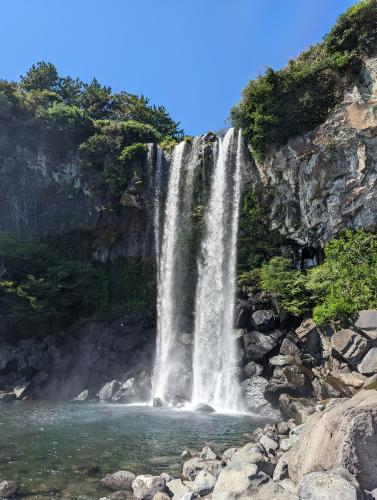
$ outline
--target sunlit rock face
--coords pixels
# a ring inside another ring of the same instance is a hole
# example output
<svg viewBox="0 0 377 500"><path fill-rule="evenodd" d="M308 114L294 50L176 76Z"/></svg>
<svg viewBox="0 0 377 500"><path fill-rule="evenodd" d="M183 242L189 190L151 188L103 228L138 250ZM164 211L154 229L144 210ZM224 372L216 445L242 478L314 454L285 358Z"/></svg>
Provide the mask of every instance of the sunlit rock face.
<svg viewBox="0 0 377 500"><path fill-rule="evenodd" d="M345 227L375 227L377 222L377 79L377 57L366 61L360 78L361 82L346 93L343 103L335 111L331 113L324 123L311 132L291 139L284 147L271 147L262 163L255 165L253 173L256 180L262 189L271 193L271 227L279 229L281 233L302 244L326 242Z"/></svg>

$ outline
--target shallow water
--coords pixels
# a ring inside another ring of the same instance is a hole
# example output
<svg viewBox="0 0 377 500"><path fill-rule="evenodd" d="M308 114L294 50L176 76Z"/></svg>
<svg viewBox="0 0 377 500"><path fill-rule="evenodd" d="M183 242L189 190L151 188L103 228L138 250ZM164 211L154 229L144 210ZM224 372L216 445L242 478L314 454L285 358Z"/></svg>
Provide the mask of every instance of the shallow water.
<svg viewBox="0 0 377 500"><path fill-rule="evenodd" d="M123 469L139 473L159 474L164 471L179 476L182 464L180 454L184 448L200 449L204 444L209 444L219 452L230 446L247 442L246 434L252 432L256 427L265 423L264 419L244 415L238 416L211 414L202 414L179 410L168 410L138 406L130 406L90 403L45 404L30 402L20 402L12 405L0 405L0 478L16 480L20 487L20 498L37 499L50 498L73 499L98 499L106 493L98 484L98 480L108 473Z"/></svg>

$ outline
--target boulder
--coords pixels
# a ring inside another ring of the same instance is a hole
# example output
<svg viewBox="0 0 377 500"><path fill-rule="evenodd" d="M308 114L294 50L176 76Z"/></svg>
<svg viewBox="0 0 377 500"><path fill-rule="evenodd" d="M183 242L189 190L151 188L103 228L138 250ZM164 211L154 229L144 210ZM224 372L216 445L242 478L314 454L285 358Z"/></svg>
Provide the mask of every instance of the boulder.
<svg viewBox="0 0 377 500"><path fill-rule="evenodd" d="M245 333L243 337L246 356L247 360L257 361L261 359L276 347L278 346L281 340L284 335L280 330L274 330L267 333L263 333L258 331L254 331Z"/></svg>
<svg viewBox="0 0 377 500"><path fill-rule="evenodd" d="M350 329L343 329L334 334L331 339L332 348L348 363L356 367L361 361L370 348L370 344L365 338L355 331Z"/></svg>
<svg viewBox="0 0 377 500"><path fill-rule="evenodd" d="M211 413L215 412L214 408L213 408L209 405L203 403L199 403L194 409L196 411L198 411L204 413Z"/></svg>
<svg viewBox="0 0 377 500"><path fill-rule="evenodd" d="M112 381L107 383L99 390L98 397L100 401L107 402L111 401L111 400L115 393L119 390L120 384L115 380Z"/></svg>
<svg viewBox="0 0 377 500"><path fill-rule="evenodd" d="M199 472L194 481L193 488L194 492L200 496L205 496L211 493L215 486L217 479L216 477L207 471L203 470Z"/></svg>
<svg viewBox="0 0 377 500"><path fill-rule="evenodd" d="M153 500L155 496L166 495L169 499L172 495L172 493L168 488L166 484L166 480L160 476L158 477L153 477L150 488L148 490L143 496L143 500Z"/></svg>
<svg viewBox="0 0 377 500"><path fill-rule="evenodd" d="M268 309L275 308L275 301L271 295L268 292L262 291L252 296L251 300L252 304L254 310L264 310Z"/></svg>
<svg viewBox="0 0 377 500"><path fill-rule="evenodd" d="M72 401L81 402L87 401L89 398L89 393L88 389L87 389L83 391L74 398L73 397Z"/></svg>
<svg viewBox="0 0 377 500"><path fill-rule="evenodd" d="M262 484L267 483L269 479L267 475L262 472L258 472L258 467L254 464L238 463L236 464L231 464L221 471L212 494L212 500L237 500L243 498L253 498L252 495L257 493L258 489Z"/></svg>
<svg viewBox="0 0 377 500"><path fill-rule="evenodd" d="M215 459L217 458L215 453L213 452L209 446L205 446L202 450L200 454L200 458L207 459Z"/></svg>
<svg viewBox="0 0 377 500"><path fill-rule="evenodd" d="M255 329L261 332L266 332L274 329L277 319L273 311L269 310L256 310L252 315L252 323Z"/></svg>
<svg viewBox="0 0 377 500"><path fill-rule="evenodd" d="M366 377L361 374L357 372L354 372L346 373L339 372L335 374L331 374L339 378L343 383L352 388L358 389L358 388L362 387L366 379Z"/></svg>
<svg viewBox="0 0 377 500"><path fill-rule="evenodd" d="M223 466L222 460L212 459L205 459L198 457L194 457L184 463L182 470L182 475L185 479L193 482L200 471L204 470L210 473L216 477L218 476Z"/></svg>
<svg viewBox="0 0 377 500"><path fill-rule="evenodd" d="M254 413L264 416L277 419L280 417L280 413L277 410L273 409L271 405L264 396L264 392L269 382L264 378L259 376L258 377L254 377L245 380L241 383L241 387L243 395L244 402L247 409Z"/></svg>
<svg viewBox="0 0 377 500"><path fill-rule="evenodd" d="M193 493L194 483L193 481L188 481L180 479L174 479L167 483L167 486L173 495L174 500L175 499L180 499L187 494L191 494Z"/></svg>
<svg viewBox="0 0 377 500"><path fill-rule="evenodd" d="M275 468L273 475L273 480L277 482L282 480L288 477L288 465L283 455L278 461Z"/></svg>
<svg viewBox="0 0 377 500"><path fill-rule="evenodd" d="M221 458L224 463L227 464L230 462L234 454L237 450L237 448L232 448L228 449L223 453Z"/></svg>
<svg viewBox="0 0 377 500"><path fill-rule="evenodd" d="M294 398L286 394L282 394L279 398L279 404L281 412L283 416L286 420L293 418L297 425L302 424L307 418L315 412L315 403L309 399L301 398Z"/></svg>
<svg viewBox="0 0 377 500"><path fill-rule="evenodd" d="M377 390L361 390L350 399L329 404L324 411L311 415L301 427L299 437L289 452L285 455L287 460L290 478L297 482L304 476L312 472L327 471L339 467L347 469L352 475L356 477L362 488L370 491L377 487Z"/></svg>
<svg viewBox="0 0 377 500"><path fill-rule="evenodd" d="M312 356L318 361L321 359L322 348L320 335L319 330L316 324L310 319L305 319L301 324L295 331L296 335L302 344L303 345L302 352Z"/></svg>
<svg viewBox="0 0 377 500"><path fill-rule="evenodd" d="M5 481L0 481L0 498L8 498L12 497L16 494L17 490L17 485L15 481L11 481L3 480Z"/></svg>
<svg viewBox="0 0 377 500"><path fill-rule="evenodd" d="M373 348L369 350L357 367L359 372L365 375L370 375L376 373L377 373L377 347L373 347Z"/></svg>
<svg viewBox="0 0 377 500"><path fill-rule="evenodd" d="M367 336L373 340L377 340L377 310L361 310L359 314L358 318L355 323L355 327L356 327L363 331Z"/></svg>
<svg viewBox="0 0 377 500"><path fill-rule="evenodd" d="M298 484L300 500L327 500L331 499L354 500L360 500L361 498L359 490L352 482L341 476L332 472L313 472L302 477Z"/></svg>
<svg viewBox="0 0 377 500"><path fill-rule="evenodd" d="M122 470L112 474L110 474L100 481L102 485L111 489L115 491L120 490L132 490L132 484L136 477L136 475L131 472Z"/></svg>
<svg viewBox="0 0 377 500"><path fill-rule="evenodd" d="M329 374L321 381L319 383L317 390L317 396L321 399L335 398L350 397L355 393L341 378L334 377L336 376Z"/></svg>
<svg viewBox="0 0 377 500"><path fill-rule="evenodd" d="M152 486L154 476L150 475L138 475L133 481L131 486L133 491L134 496L136 500L141 500L148 492Z"/></svg>
<svg viewBox="0 0 377 500"><path fill-rule="evenodd" d="M265 448L261 444L255 443L248 443L236 451L232 456L230 463L231 465L242 464L253 464L257 466L259 471L260 470L266 473L272 477L275 466L275 464L272 464L268 459L267 454Z"/></svg>
<svg viewBox="0 0 377 500"><path fill-rule="evenodd" d="M249 361L243 368L243 378L245 379L260 375L263 371L263 367L260 365L253 361Z"/></svg>
<svg viewBox="0 0 377 500"><path fill-rule="evenodd" d="M277 442L266 435L263 435L259 442L263 447L267 453L268 454L274 453L279 447L279 446L278 442Z"/></svg>
<svg viewBox="0 0 377 500"><path fill-rule="evenodd" d="M273 366L278 366L282 367L291 365L295 364L295 359L293 356L289 355L284 355L280 354L272 357L269 359L269 363Z"/></svg>
<svg viewBox="0 0 377 500"><path fill-rule="evenodd" d="M252 497L247 497L251 500L298 500L297 494L293 494L286 490L281 487L281 483L286 487L284 480L278 483L273 481L269 481L261 485L256 492Z"/></svg>
<svg viewBox="0 0 377 500"><path fill-rule="evenodd" d="M238 299L236 303L235 312L235 327L242 329L250 329L251 325L252 305L249 301L240 299Z"/></svg>
<svg viewBox="0 0 377 500"><path fill-rule="evenodd" d="M305 397L313 395L310 381L313 376L310 370L302 366L292 365L293 366L277 367L274 369L273 376L269 381L265 389L264 396L267 400L275 406L278 405L280 395L284 393L296 397Z"/></svg>
<svg viewBox="0 0 377 500"><path fill-rule="evenodd" d="M282 355L286 355L291 356L295 358L299 356L301 351L297 345L299 341L298 336L288 335L283 341L281 345L279 353Z"/></svg>

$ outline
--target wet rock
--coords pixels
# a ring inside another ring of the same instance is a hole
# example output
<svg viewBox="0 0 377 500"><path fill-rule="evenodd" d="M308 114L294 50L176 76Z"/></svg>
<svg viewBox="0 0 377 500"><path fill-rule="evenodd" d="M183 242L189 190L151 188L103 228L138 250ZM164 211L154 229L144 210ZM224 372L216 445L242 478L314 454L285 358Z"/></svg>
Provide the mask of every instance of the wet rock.
<svg viewBox="0 0 377 500"><path fill-rule="evenodd" d="M252 315L252 323L255 329L261 332L266 332L275 329L277 319L273 311L269 310L256 310Z"/></svg>
<svg viewBox="0 0 377 500"><path fill-rule="evenodd" d="M115 380L112 381L107 383L99 390L98 397L100 401L107 402L111 401L112 398L120 386L118 382Z"/></svg>
<svg viewBox="0 0 377 500"><path fill-rule="evenodd" d="M267 417L274 418L279 418L280 414L277 410L273 409L271 405L264 396L264 392L269 382L264 378L259 376L244 380L241 384L241 390L242 388L244 402L246 406L250 411Z"/></svg>
<svg viewBox="0 0 377 500"><path fill-rule="evenodd" d="M377 348L375 347L371 349L370 349L359 364L358 365L358 371L363 374L366 375L377 373Z"/></svg>
<svg viewBox="0 0 377 500"><path fill-rule="evenodd" d="M303 398L294 398L286 394L282 394L279 398L279 403L281 412L284 418L287 420L292 418L299 425L303 423L307 418L315 412L315 404L313 401Z"/></svg>
<svg viewBox="0 0 377 500"><path fill-rule="evenodd" d="M118 490L131 490L133 481L136 479L136 475L131 472L122 470L112 474L110 474L100 481L102 485L111 489L115 491Z"/></svg>
<svg viewBox="0 0 377 500"><path fill-rule="evenodd" d="M298 484L300 500L326 500L338 498L344 500L360 500L359 490L356 486L346 479L338 475L331 472L313 472L313 473L303 476Z"/></svg>
<svg viewBox="0 0 377 500"><path fill-rule="evenodd" d="M243 368L243 378L245 379L260 375L263 371L263 367L255 362L253 361L249 361Z"/></svg>
<svg viewBox="0 0 377 500"><path fill-rule="evenodd" d="M156 407L160 408L164 407L164 403L162 399L158 397L154 397L156 398L153 398L153 406Z"/></svg>
<svg viewBox="0 0 377 500"><path fill-rule="evenodd" d="M276 347L278 346L281 340L284 335L280 330L275 330L267 333L263 333L258 331L254 331L245 333L243 337L244 343L245 352L247 360L252 361L257 361L261 359Z"/></svg>
<svg viewBox="0 0 377 500"><path fill-rule="evenodd" d="M361 361L370 348L369 342L356 331L349 329L343 329L334 334L331 339L331 343L334 350L344 359L350 364L356 367Z"/></svg>
<svg viewBox="0 0 377 500"><path fill-rule="evenodd" d="M362 488L370 491L377 487L377 390L361 390L349 400L339 401L327 406L324 411L309 416L303 426L301 426L299 437L293 447L286 455L290 478L296 482L305 475L318 470L329 471L337 467L345 468L356 477Z"/></svg>
<svg viewBox="0 0 377 500"><path fill-rule="evenodd" d="M88 389L87 389L83 391L78 395L74 398L73 397L72 401L81 402L87 401L89 398L89 393Z"/></svg>
<svg viewBox="0 0 377 500"><path fill-rule="evenodd" d="M212 500L236 500L242 498L252 498L252 495L257 493L259 487L269 480L267 475L262 472L258 472L257 466L253 464L241 463L231 464L221 471L212 494Z"/></svg>
<svg viewBox="0 0 377 500"><path fill-rule="evenodd" d="M17 490L17 485L15 481L11 481L3 480L5 481L0 481L0 498L9 498L16 494Z"/></svg>
<svg viewBox="0 0 377 500"><path fill-rule="evenodd" d="M202 412L205 413L211 413L215 411L212 407L206 404L200 403L202 404L198 404L194 409L196 411Z"/></svg>

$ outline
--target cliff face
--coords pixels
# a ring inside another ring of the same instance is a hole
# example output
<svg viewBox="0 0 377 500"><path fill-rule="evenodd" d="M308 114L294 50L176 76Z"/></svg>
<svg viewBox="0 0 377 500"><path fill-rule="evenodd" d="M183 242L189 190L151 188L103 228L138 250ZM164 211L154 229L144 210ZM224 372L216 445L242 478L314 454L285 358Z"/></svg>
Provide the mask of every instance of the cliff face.
<svg viewBox="0 0 377 500"><path fill-rule="evenodd" d="M59 140L59 137L37 133L33 136L33 130L29 126L27 138L22 134L22 130L5 127L0 128L0 173L2 181L2 192L0 198L0 230L8 232L21 239L40 239L78 230L91 232L94 240L93 254L102 261L117 256L150 258L153 254L153 244L150 212L153 201L153 187L149 181L153 173L148 171L152 164L145 160L140 169L146 175L140 186L131 186L122 196L116 206L110 204L105 194L93 196L81 182L77 146L74 141Z"/></svg>
<svg viewBox="0 0 377 500"><path fill-rule="evenodd" d="M254 178L265 193L269 193L271 201L270 221L272 228L276 228L284 235L303 245L310 244L322 244L330 239L345 227L376 227L377 221L377 57L366 60L357 86L347 92L342 103L326 120L323 124L311 132L291 139L284 147L270 147L264 161L254 166Z"/></svg>

